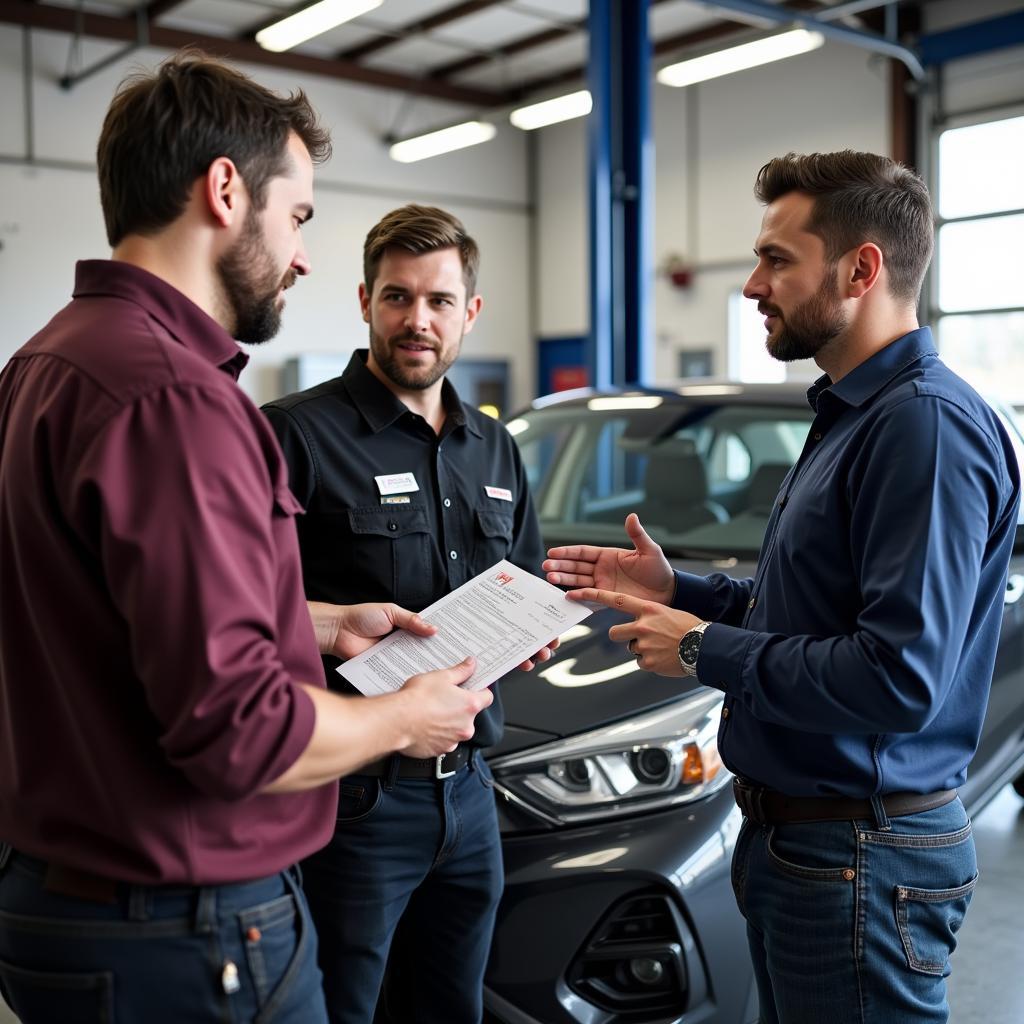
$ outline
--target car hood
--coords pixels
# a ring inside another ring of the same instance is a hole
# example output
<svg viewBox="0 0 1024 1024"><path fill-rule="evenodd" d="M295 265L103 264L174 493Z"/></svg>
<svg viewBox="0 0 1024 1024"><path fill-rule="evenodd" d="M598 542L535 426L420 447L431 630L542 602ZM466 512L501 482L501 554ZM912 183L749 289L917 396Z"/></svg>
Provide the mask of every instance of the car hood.
<svg viewBox="0 0 1024 1024"><path fill-rule="evenodd" d="M622 645L611 642L606 635L609 627L630 618L621 613L601 608L582 623L586 630L576 629L562 643L554 659L531 673L514 673L503 680L502 693L507 725L506 736L492 753L508 753L548 740L590 730L675 700L700 687L694 678L663 677L641 670ZM726 565L707 561L673 561L674 567L702 575L719 570L741 578L752 574L754 566L749 561Z"/></svg>

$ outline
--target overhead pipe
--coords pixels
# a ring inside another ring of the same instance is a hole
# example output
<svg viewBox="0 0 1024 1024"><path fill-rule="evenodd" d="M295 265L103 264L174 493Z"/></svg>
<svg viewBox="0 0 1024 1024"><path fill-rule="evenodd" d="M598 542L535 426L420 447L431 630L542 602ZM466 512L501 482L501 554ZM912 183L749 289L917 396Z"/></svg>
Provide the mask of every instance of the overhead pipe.
<svg viewBox="0 0 1024 1024"><path fill-rule="evenodd" d="M880 35L830 23L830 11L824 18L756 0L708 0L709 6L765 18L772 23L783 25L797 25L811 31L819 32L827 37L898 60L905 65L916 81L925 79L925 71L919 58L912 50ZM852 9L845 4L848 14Z"/></svg>

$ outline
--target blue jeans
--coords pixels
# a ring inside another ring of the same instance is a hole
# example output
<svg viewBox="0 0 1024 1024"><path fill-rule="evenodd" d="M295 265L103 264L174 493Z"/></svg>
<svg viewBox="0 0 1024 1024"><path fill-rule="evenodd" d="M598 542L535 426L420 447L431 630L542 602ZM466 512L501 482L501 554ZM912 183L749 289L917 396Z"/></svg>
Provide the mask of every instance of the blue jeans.
<svg viewBox="0 0 1024 1024"><path fill-rule="evenodd" d="M971 824L959 798L937 809L882 821L882 827L870 820L760 826L745 819L734 852L732 879L739 907L745 918L759 994L761 1024L940 1024L948 1019L945 978L950 972L949 962L978 877Z"/></svg>
<svg viewBox="0 0 1024 1024"><path fill-rule="evenodd" d="M392 959L390 970L414 1010L416 1024L477 1024L482 1018L482 981L504 878L491 772L478 753L468 765L446 780L403 778L395 780L355 775L341 781L338 823L332 843L303 863L304 886L316 926L329 1015L332 1024L369 1024L373 1020L393 938L401 918L402 956Z"/></svg>
<svg viewBox="0 0 1024 1024"><path fill-rule="evenodd" d="M205 887L156 887L120 885L114 902L102 903L47 891L45 863L14 852L0 875L0 989L23 1024L103 1024L114 1021L153 1024L271 1024L327 1024L314 934L294 870L252 882Z"/></svg>

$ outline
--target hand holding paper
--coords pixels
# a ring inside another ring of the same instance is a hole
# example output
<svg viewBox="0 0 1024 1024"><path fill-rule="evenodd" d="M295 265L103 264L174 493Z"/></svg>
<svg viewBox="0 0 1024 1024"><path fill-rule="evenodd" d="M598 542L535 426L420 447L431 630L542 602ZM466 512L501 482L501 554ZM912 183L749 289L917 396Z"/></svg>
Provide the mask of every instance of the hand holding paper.
<svg viewBox="0 0 1024 1024"><path fill-rule="evenodd" d="M397 628L406 629L419 635L431 635L435 630L422 621L420 616L392 603L371 603L344 605L307 601L320 653L343 658L350 658L372 647L377 641Z"/></svg>
<svg viewBox="0 0 1024 1024"><path fill-rule="evenodd" d="M456 663L471 654L476 660L476 670L463 686L474 691L485 687L538 654L539 660L546 660L540 652L562 633L591 614L591 609L567 600L562 592L549 583L503 560L424 610L419 616L438 630L433 636L414 636L404 631L395 632L367 651L347 661L337 670L364 694L371 696L399 690L410 677Z"/></svg>
<svg viewBox="0 0 1024 1024"><path fill-rule="evenodd" d="M470 739L474 732L474 718L494 700L490 691L468 693L458 685L469 676L474 667L473 658L468 658L458 665L415 676L408 680L403 692L416 701L416 735L411 743L400 748L400 752L411 757L433 757L454 749L458 743Z"/></svg>

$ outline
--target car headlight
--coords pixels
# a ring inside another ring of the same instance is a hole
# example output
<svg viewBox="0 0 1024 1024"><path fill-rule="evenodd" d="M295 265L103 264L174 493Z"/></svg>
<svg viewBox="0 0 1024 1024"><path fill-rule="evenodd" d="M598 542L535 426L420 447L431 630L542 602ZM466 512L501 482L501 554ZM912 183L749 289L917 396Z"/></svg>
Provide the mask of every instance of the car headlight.
<svg viewBox="0 0 1024 1024"><path fill-rule="evenodd" d="M727 783L729 776L719 757L716 741L724 695L716 691L703 689L686 699L624 721L525 751L497 758L491 762L496 788L511 801L551 824L564 825L645 812L699 799Z"/></svg>

